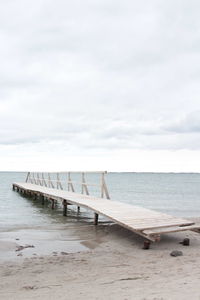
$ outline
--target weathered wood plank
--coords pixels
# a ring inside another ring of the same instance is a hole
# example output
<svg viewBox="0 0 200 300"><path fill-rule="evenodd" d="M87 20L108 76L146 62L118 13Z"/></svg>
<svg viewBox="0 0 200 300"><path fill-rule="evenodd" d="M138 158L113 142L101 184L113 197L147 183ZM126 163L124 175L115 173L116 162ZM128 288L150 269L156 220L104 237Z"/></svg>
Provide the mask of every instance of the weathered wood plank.
<svg viewBox="0 0 200 300"><path fill-rule="evenodd" d="M154 228L150 230L144 230L143 233L149 235L159 234L168 233L183 231L192 230L197 229L197 227L200 227L200 223L199 225L192 225L181 227L183 226L177 226L165 228Z"/></svg>

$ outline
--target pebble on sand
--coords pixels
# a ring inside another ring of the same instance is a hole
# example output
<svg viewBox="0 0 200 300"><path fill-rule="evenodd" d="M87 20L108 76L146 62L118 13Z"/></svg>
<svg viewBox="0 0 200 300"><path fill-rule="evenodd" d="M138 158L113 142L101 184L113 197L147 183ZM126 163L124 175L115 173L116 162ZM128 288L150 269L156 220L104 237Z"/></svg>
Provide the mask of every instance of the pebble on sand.
<svg viewBox="0 0 200 300"><path fill-rule="evenodd" d="M181 256L183 255L183 252L178 250L175 250L171 252L170 255L174 257Z"/></svg>

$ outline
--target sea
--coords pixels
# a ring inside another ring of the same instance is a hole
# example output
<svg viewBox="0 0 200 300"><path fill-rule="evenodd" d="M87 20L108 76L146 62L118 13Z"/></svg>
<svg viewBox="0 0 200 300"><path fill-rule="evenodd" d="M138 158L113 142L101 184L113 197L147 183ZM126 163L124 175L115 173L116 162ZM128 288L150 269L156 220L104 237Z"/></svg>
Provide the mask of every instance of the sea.
<svg viewBox="0 0 200 300"><path fill-rule="evenodd" d="M101 241L101 236L108 226L112 226L112 222L100 216L100 225L96 227L93 224L93 214L85 209L82 209L78 215L76 206L70 206L67 217L62 216L62 208L59 204L53 211L47 201L44 206L39 200L35 200L30 197L26 197L12 190L12 182L24 182L27 174L24 172L0 172L0 259L15 259L21 256L16 250L19 245L26 246L34 246L24 249L23 256L43 255L47 255L51 254L56 256L59 252L63 252L69 253L83 251L96 247ZM200 217L200 174L194 173L148 173L120 172L118 173L107 173L105 178L111 200L117 200L122 202L140 206L162 212L181 217ZM101 179L97 174L89 174L85 181L92 183L88 187L91 195L100 196L100 188L93 185L100 183ZM74 174L72 180L75 181L74 185L77 192L80 192L80 185L81 179L80 174ZM66 183L66 174L61 174L61 181Z"/></svg>

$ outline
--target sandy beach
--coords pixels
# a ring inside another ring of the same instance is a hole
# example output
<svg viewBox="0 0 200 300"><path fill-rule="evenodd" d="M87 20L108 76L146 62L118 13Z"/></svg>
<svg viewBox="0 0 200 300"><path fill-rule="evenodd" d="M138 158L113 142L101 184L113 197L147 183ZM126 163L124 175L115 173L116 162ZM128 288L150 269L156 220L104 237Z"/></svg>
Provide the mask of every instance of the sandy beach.
<svg viewBox="0 0 200 300"><path fill-rule="evenodd" d="M163 236L161 242L152 244L150 250L142 250L143 239L117 225L103 227L99 240L88 242L90 250L76 253L58 252L54 251L51 255L45 256L37 255L37 248L31 257L23 258L26 249L19 252L23 255L12 261L2 261L0 271L1 280L0 285L0 299L16 300L31 299L68 299L72 300L83 299L139 299L158 300L165 299L169 300L178 299L200 299L200 291L199 287L200 273L199 267L200 261L199 251L200 243L200 234L192 232L185 232ZM182 250L183 256L175 257L169 256L172 250ZM183 246L180 242L186 237L190 237L190 246ZM7 245L15 251L16 247L20 245L17 240L15 244Z"/></svg>

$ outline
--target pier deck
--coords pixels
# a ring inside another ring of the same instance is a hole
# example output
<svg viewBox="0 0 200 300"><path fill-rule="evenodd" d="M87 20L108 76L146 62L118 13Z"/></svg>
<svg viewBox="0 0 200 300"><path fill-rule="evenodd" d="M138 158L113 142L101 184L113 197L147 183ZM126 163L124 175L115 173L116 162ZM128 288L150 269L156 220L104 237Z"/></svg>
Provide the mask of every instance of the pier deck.
<svg viewBox="0 0 200 300"><path fill-rule="evenodd" d="M62 201L64 207L65 215L67 210L67 205L76 205L78 208L83 207L92 210L95 214L95 226L98 222L98 215L104 216L116 223L142 236L151 241L160 241L160 235L166 233L190 230L199 232L200 226L189 220L172 216L145 208L103 198L99 198L88 195L67 191L62 189L49 187L33 183L26 182L24 183L13 183L13 189L26 194L27 193L40 197L45 197L53 202L52 209L54 206L54 201Z"/></svg>

